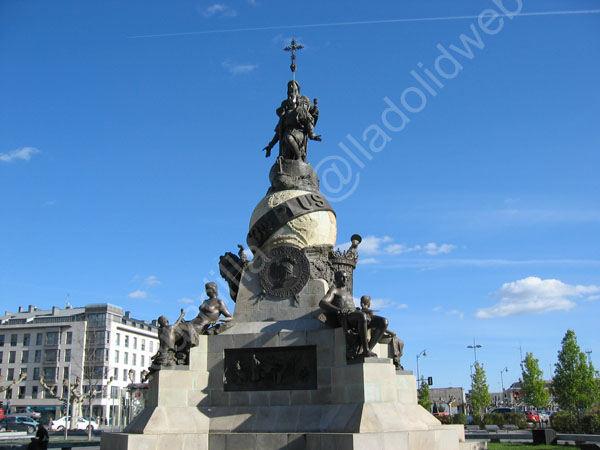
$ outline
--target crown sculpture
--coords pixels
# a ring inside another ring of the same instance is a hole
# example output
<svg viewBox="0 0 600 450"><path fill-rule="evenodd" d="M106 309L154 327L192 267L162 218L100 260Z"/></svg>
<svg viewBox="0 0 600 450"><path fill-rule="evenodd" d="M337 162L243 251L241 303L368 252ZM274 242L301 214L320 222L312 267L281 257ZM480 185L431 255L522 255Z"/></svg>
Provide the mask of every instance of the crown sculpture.
<svg viewBox="0 0 600 450"><path fill-rule="evenodd" d="M454 450L471 448L464 441L462 426L444 426L417 403L416 382L412 372L404 371L400 361L403 343L388 327L388 320L370 308L370 297L363 294L359 307L354 304L353 281L362 239L358 234L351 236L349 249L335 249L338 228L335 211L319 189L319 176L308 161L308 141L323 141L315 131L319 116L318 102L301 94L300 84L296 80L296 56L302 46L293 41L284 49L291 53L292 80L287 83L287 96L276 110L275 134L263 150L269 158L278 143L278 152L269 173L270 186L251 214L246 242L250 251L238 244L238 250L221 255L218 268L235 306L233 315L219 296L217 283L206 283L207 300L201 304L197 318L185 322L183 310L172 326L164 315L159 318L160 347L148 372L149 388L147 406L122 433L103 433L101 450L142 449L332 449L399 449Z"/></svg>

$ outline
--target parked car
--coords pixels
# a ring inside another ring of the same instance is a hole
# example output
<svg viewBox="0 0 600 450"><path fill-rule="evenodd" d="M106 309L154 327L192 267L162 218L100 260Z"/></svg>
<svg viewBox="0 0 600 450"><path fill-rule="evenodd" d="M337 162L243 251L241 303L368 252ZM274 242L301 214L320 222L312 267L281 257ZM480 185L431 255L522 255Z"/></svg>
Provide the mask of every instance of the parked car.
<svg viewBox="0 0 600 450"><path fill-rule="evenodd" d="M505 407L499 407L501 408L497 408L490 412L493 414L501 414L505 415L507 414L516 412L515 408Z"/></svg>
<svg viewBox="0 0 600 450"><path fill-rule="evenodd" d="M545 424L549 424L550 420L550 413L543 411L538 411L538 414L540 422Z"/></svg>
<svg viewBox="0 0 600 450"><path fill-rule="evenodd" d="M97 430L98 426L97 422L93 419L90 421L82 417L78 419L75 428L77 430L87 430L89 425L93 430ZM68 424L70 427L70 418L68 422L64 416L50 422L50 431L63 431Z"/></svg>
<svg viewBox="0 0 600 450"><path fill-rule="evenodd" d="M17 422L27 424L27 425L31 425L36 427L40 424L39 423L38 421L29 416L23 415L10 415L6 417L9 418L14 418Z"/></svg>
<svg viewBox="0 0 600 450"><path fill-rule="evenodd" d="M0 432L9 431L25 431L29 434L34 434L37 429L37 425L18 420L14 417L6 417L0 420Z"/></svg>
<svg viewBox="0 0 600 450"><path fill-rule="evenodd" d="M534 411L523 411L523 412L525 415L528 422L537 423L541 422L540 421L540 418L538 414Z"/></svg>

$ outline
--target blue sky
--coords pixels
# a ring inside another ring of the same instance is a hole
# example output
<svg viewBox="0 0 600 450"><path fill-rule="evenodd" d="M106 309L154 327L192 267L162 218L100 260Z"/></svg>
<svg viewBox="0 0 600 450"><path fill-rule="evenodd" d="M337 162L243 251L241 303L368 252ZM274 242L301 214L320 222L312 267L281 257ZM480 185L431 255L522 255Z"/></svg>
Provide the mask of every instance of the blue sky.
<svg viewBox="0 0 600 450"><path fill-rule="evenodd" d="M500 371L506 366L505 386L518 379L520 352L533 351L547 377L567 328L575 329L582 349L591 349L593 361L600 355L600 338L595 326L600 306L599 179L600 109L600 8L597 1L412 1L350 2L200 1L60 2L4 0L0 5L0 193L0 301L7 311L28 303L43 308L66 303L112 302L149 321L164 313L175 318L180 307L190 308L190 319L203 297L204 280L218 279L217 257L244 242L251 212L268 187L269 161L261 151L270 138L289 76L289 55L280 50L293 36L306 46L299 52L297 77L306 96L319 99L321 114L317 128L324 142L309 145L309 160L320 172L323 192L331 199L338 218L338 243L344 245L355 232L365 237L355 278L355 295L369 294L406 343L404 366L415 370L415 355L426 348L428 356L419 360L421 374L434 377L435 386L467 386L474 353L465 347L476 339L492 391L500 391Z"/></svg>

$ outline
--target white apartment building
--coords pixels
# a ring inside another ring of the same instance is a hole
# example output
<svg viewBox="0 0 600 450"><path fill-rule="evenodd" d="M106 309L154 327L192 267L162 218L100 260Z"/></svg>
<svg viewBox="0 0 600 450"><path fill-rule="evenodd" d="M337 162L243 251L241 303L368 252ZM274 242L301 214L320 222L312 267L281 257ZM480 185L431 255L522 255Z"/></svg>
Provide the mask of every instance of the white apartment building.
<svg viewBox="0 0 600 450"><path fill-rule="evenodd" d="M0 374L4 387L24 373L28 376L18 385L0 395L0 400L15 413L28 407L54 417L61 415L62 402L49 394L39 383L42 376L49 387L56 386L56 392L65 396L67 388L62 382L70 376L71 383L80 377L84 392L94 391L98 393L91 401L91 414L105 422L122 423L130 403L131 384L141 382L141 372L150 365L150 359L158 348L157 326L155 320L151 323L132 318L129 312L125 312L119 307L109 304L91 304L81 307L53 308L49 310L41 310L31 305L26 309L20 306L17 312L6 311L0 318ZM87 398L83 404L84 415L89 415L90 406Z"/></svg>

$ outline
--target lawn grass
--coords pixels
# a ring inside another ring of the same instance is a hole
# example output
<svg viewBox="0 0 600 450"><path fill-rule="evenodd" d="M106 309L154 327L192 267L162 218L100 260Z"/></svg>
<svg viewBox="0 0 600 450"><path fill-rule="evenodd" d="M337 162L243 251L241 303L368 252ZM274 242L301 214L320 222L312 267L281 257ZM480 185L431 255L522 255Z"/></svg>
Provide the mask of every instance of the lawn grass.
<svg viewBox="0 0 600 450"><path fill-rule="evenodd" d="M489 442L488 445L488 450L515 450L519 449L538 450L549 450L566 449L571 448L573 449L578 447L567 446L563 445L537 445L522 443L493 443Z"/></svg>

